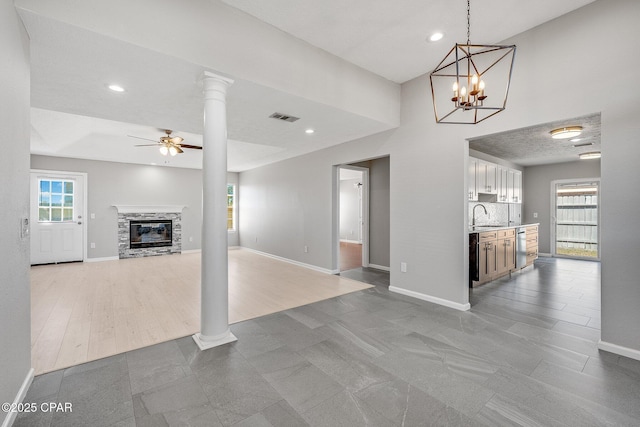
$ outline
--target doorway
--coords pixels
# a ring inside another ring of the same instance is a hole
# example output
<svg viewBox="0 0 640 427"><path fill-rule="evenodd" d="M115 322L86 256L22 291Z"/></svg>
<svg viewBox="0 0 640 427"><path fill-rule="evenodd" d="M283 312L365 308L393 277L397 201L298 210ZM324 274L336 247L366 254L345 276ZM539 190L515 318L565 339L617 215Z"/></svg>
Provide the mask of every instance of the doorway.
<svg viewBox="0 0 640 427"><path fill-rule="evenodd" d="M368 231L368 217L369 169L362 167L346 165L339 167L339 271L344 271L362 267L368 267L369 262Z"/></svg>
<svg viewBox="0 0 640 427"><path fill-rule="evenodd" d="M86 196L86 174L82 173L48 171L43 170L32 170L30 176L30 206L31 240L30 252L32 265L68 262L83 261L86 253L85 242L86 226L85 222L86 210L85 204Z"/></svg>
<svg viewBox="0 0 640 427"><path fill-rule="evenodd" d="M600 179L585 179L583 180L562 180L552 181L552 210L551 214L552 224L551 248L553 256L583 259L599 260L599 207Z"/></svg>

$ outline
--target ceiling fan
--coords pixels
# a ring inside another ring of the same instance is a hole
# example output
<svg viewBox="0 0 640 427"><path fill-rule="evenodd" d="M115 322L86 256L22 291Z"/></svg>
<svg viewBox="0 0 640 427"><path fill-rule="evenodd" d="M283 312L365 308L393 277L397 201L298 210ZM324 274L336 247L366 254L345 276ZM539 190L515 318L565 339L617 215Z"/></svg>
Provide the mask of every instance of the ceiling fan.
<svg viewBox="0 0 640 427"><path fill-rule="evenodd" d="M164 130L166 136L161 136L159 141L156 141L146 138L129 135L129 137L156 142L153 144L146 144L136 145L136 147L149 146L154 146L159 147L159 150L162 155L169 155L174 156L183 152L182 148L197 149L202 149L201 146L187 144L183 144L184 139L179 136L171 136L172 130L168 129Z"/></svg>

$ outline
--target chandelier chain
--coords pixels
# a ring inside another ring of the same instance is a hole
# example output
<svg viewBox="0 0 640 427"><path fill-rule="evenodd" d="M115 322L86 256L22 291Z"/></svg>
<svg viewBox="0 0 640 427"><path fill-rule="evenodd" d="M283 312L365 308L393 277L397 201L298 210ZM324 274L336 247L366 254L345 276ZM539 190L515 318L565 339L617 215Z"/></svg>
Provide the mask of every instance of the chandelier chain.
<svg viewBox="0 0 640 427"><path fill-rule="evenodd" d="M470 0L467 0L467 45L470 45Z"/></svg>

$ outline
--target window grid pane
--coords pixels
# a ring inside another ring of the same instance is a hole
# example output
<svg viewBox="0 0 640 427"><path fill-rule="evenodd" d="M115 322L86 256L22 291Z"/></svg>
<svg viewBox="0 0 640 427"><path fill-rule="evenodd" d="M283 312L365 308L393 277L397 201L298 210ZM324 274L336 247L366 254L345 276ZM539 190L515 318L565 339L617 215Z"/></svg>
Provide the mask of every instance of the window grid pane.
<svg viewBox="0 0 640 427"><path fill-rule="evenodd" d="M54 222L73 221L74 215L74 182L61 180L40 180L39 186L38 205L39 203L38 214L38 221L43 222Z"/></svg>

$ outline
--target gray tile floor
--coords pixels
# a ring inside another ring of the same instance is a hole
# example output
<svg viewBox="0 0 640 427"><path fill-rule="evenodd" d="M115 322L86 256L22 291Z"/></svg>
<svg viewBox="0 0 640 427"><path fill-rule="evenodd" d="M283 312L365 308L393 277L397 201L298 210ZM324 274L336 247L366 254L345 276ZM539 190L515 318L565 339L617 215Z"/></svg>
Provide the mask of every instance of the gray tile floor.
<svg viewBox="0 0 640 427"><path fill-rule="evenodd" d="M15 426L351 426L510 425L562 426L640 425L640 362L599 351L599 263L557 259L542 259L524 272L472 290L472 310L461 312L389 292L381 286L233 325L238 342L200 353L190 336L37 377L24 402L71 402L73 412L39 412L18 416Z"/></svg>
<svg viewBox="0 0 640 427"><path fill-rule="evenodd" d="M377 286L381 286L388 289L390 285L390 273L386 271L365 267L358 267L358 268L347 270L339 273L340 276L355 280Z"/></svg>

